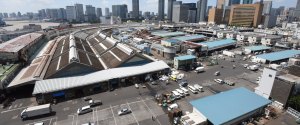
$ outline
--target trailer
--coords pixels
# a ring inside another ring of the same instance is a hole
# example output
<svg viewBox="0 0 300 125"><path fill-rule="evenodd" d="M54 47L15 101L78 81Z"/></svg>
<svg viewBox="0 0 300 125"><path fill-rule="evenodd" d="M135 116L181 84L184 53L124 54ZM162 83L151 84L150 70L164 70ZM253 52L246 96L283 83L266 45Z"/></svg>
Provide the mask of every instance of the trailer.
<svg viewBox="0 0 300 125"><path fill-rule="evenodd" d="M23 110L20 115L21 119L24 120L31 117L39 116L49 114L52 112L51 105L49 104L43 104L45 105L41 105L30 107L29 107Z"/></svg>

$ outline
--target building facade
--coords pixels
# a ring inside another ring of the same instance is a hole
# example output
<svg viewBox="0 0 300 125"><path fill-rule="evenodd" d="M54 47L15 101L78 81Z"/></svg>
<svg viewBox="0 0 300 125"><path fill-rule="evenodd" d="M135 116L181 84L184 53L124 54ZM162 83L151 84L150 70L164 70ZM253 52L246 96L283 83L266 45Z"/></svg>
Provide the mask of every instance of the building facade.
<svg viewBox="0 0 300 125"><path fill-rule="evenodd" d="M136 19L140 18L139 17L139 0L132 0L132 17Z"/></svg>
<svg viewBox="0 0 300 125"><path fill-rule="evenodd" d="M128 12L127 5L125 4L121 5L112 5L112 16L119 17L122 19L126 19L127 18L127 14Z"/></svg>
<svg viewBox="0 0 300 125"><path fill-rule="evenodd" d="M231 8L230 16L229 21L229 25L241 26L250 27L256 27L261 23L262 9L262 5L260 4L242 4L240 5L233 5Z"/></svg>
<svg viewBox="0 0 300 125"><path fill-rule="evenodd" d="M76 11L75 6L66 6L66 16L68 21L71 21L76 20L77 16L76 18Z"/></svg>
<svg viewBox="0 0 300 125"><path fill-rule="evenodd" d="M195 21L200 22L206 21L205 17L206 18L207 3L207 0L199 0L197 3L197 20Z"/></svg>
<svg viewBox="0 0 300 125"><path fill-rule="evenodd" d="M102 9L101 8L97 8L97 18L103 17L102 16Z"/></svg>
<svg viewBox="0 0 300 125"><path fill-rule="evenodd" d="M159 0L158 5L158 20L164 20L164 17L165 15L164 11L165 7L164 9L165 5L165 0Z"/></svg>
<svg viewBox="0 0 300 125"><path fill-rule="evenodd" d="M176 23L183 22L187 22L188 18L188 16L189 6L188 6L184 4L174 4L173 7L172 21Z"/></svg>
<svg viewBox="0 0 300 125"><path fill-rule="evenodd" d="M167 17L168 15L168 20L172 22L173 6L173 2L177 0L168 0L168 12Z"/></svg>
<svg viewBox="0 0 300 125"><path fill-rule="evenodd" d="M252 4L253 2L253 0L243 0L243 2L241 3L246 4Z"/></svg>
<svg viewBox="0 0 300 125"><path fill-rule="evenodd" d="M76 20L79 21L84 21L84 15L83 4L76 4L74 5L76 14Z"/></svg>
<svg viewBox="0 0 300 125"><path fill-rule="evenodd" d="M96 11L95 7L94 7L91 5L86 5L86 12L85 10L86 17L86 21L95 21L96 19Z"/></svg>

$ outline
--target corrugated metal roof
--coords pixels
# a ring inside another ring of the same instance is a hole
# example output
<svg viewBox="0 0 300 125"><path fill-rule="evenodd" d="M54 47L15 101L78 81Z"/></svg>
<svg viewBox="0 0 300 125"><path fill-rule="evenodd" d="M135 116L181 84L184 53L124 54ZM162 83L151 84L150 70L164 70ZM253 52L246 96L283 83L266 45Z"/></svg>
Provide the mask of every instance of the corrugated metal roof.
<svg viewBox="0 0 300 125"><path fill-rule="evenodd" d="M189 102L211 122L215 125L220 125L235 119L244 115L261 107L265 106L270 103L271 103L271 101L264 98L245 88L241 87L224 92L214 95L195 100Z"/></svg>
<svg viewBox="0 0 300 125"><path fill-rule="evenodd" d="M209 50L215 48L217 48L221 46L231 45L236 43L236 41L232 39L226 39L222 40L214 41L205 42L197 43L201 45L207 46Z"/></svg>
<svg viewBox="0 0 300 125"><path fill-rule="evenodd" d="M13 39L8 41L1 44L0 45L0 52L17 52L32 42L39 38L43 36L43 34L37 33L28 33L30 34L26 34Z"/></svg>
<svg viewBox="0 0 300 125"><path fill-rule="evenodd" d="M176 39L182 41L187 41L199 39L206 38L206 36L202 35L191 35L189 36L184 36L174 37L171 39Z"/></svg>
<svg viewBox="0 0 300 125"><path fill-rule="evenodd" d="M269 61L276 61L285 59L290 58L296 55L300 54L300 50L283 50L285 51L281 51L270 53L258 55L256 57L258 58L265 59Z"/></svg>
<svg viewBox="0 0 300 125"><path fill-rule="evenodd" d="M180 60L187 60L196 59L196 56L190 55L183 55L185 56L181 56L175 57L175 59Z"/></svg>
<svg viewBox="0 0 300 125"><path fill-rule="evenodd" d="M259 45L261 46L253 46L245 47L245 49L248 49L252 51L257 51L264 50L271 49L271 47L266 47L268 46Z"/></svg>
<svg viewBox="0 0 300 125"><path fill-rule="evenodd" d="M93 84L110 80L110 79L121 78L152 72L163 70L169 68L169 67L165 62L161 61L156 61L158 62L153 62L143 65L140 66L126 67L109 69L96 72L85 75L73 77L68 77L62 78L52 79L37 81L34 88L33 94L47 93L59 91L72 88Z"/></svg>
<svg viewBox="0 0 300 125"><path fill-rule="evenodd" d="M173 39L171 39L162 40L170 43L176 43L181 42L179 40L175 39L171 38Z"/></svg>
<svg viewBox="0 0 300 125"><path fill-rule="evenodd" d="M153 32L150 34L162 37L166 37L179 36L186 35L186 33L182 32Z"/></svg>

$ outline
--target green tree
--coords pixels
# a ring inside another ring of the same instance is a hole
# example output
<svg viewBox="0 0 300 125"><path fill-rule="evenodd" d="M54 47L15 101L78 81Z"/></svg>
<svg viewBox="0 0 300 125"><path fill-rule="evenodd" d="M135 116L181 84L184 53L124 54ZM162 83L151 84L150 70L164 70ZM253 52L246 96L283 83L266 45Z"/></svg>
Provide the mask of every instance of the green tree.
<svg viewBox="0 0 300 125"><path fill-rule="evenodd" d="M289 106L293 108L298 111L300 111L300 95L295 95L297 96L293 96L289 99L288 103L288 107Z"/></svg>

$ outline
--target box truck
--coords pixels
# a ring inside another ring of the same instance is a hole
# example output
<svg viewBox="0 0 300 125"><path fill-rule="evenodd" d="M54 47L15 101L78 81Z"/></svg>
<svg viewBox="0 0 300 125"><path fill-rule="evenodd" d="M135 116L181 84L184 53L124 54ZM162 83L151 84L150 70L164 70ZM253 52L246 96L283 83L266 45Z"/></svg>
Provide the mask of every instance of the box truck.
<svg viewBox="0 0 300 125"><path fill-rule="evenodd" d="M24 120L28 118L42 115L50 114L52 112L51 105L49 104L43 104L45 105L41 105L30 107L29 107L23 110L20 115L22 120Z"/></svg>

